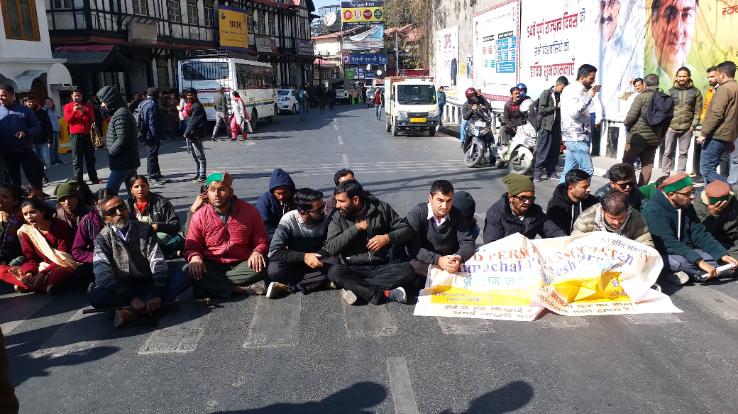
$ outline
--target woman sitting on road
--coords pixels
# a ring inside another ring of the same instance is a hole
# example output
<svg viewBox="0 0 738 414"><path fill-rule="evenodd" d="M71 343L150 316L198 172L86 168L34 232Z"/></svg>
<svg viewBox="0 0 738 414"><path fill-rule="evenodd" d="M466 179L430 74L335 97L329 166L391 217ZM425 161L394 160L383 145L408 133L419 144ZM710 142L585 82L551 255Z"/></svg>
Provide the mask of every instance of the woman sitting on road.
<svg viewBox="0 0 738 414"><path fill-rule="evenodd" d="M239 134L241 135L243 141L247 140L248 124L250 121L250 117L242 100L238 92L233 90L232 95L232 105L233 115L231 118L230 126L231 136L231 141L236 141Z"/></svg>
<svg viewBox="0 0 738 414"><path fill-rule="evenodd" d="M179 234L180 228L180 222L170 201L164 197L156 193L151 192L147 179L141 175L137 175L131 178L130 183L132 195L127 201L128 207L132 217L139 221L151 224L152 229L156 232L161 247L165 257L170 258L176 257L178 252L184 248L184 238Z"/></svg>
<svg viewBox="0 0 738 414"><path fill-rule="evenodd" d="M23 191L19 186L12 184L0 184L0 273L7 271L8 265L16 265L22 262L22 255L20 242L17 233L23 222L20 206L23 199Z"/></svg>
<svg viewBox="0 0 738 414"><path fill-rule="evenodd" d="M20 207L25 223L18 230L24 261L20 267L12 267L6 272L0 273L0 278L8 283L15 285L16 291L21 292L31 291L52 294L56 293L60 285L74 278L76 269L81 265L74 260L70 254L74 233L69 225L63 221L56 218L54 209L41 200L35 199L24 200Z"/></svg>

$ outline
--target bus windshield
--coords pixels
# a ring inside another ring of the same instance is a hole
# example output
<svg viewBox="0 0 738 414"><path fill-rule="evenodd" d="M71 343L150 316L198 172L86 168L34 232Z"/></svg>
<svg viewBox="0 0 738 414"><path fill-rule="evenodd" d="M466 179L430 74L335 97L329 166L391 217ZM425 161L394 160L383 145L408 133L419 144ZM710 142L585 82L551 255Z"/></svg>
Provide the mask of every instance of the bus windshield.
<svg viewBox="0 0 738 414"><path fill-rule="evenodd" d="M397 102L401 104L432 104L436 103L435 87L432 85L398 85L397 90Z"/></svg>
<svg viewBox="0 0 738 414"><path fill-rule="evenodd" d="M221 80L229 78L228 62L215 62L193 61L191 62L182 63L182 75L184 80L189 81L216 80Z"/></svg>

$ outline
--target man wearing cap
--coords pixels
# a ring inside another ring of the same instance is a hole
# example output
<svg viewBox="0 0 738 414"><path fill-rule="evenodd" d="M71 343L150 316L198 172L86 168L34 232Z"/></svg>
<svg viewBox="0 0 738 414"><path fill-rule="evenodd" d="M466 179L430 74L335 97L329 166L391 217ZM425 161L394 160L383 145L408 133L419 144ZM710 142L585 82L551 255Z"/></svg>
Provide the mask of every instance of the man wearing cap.
<svg viewBox="0 0 738 414"><path fill-rule="evenodd" d="M223 172L209 174L206 180L208 203L193 214L188 230L184 249L187 262L185 269L193 279L195 293L199 296L230 297L232 293L262 295L266 292L264 280L266 274L267 234L259 213L254 206L234 196L232 186L233 179L230 174Z"/></svg>
<svg viewBox="0 0 738 414"><path fill-rule="evenodd" d="M465 191L458 191L454 193L453 207L459 209L466 219L472 241L476 241L481 231L475 215L476 209L476 203L472 195Z"/></svg>
<svg viewBox="0 0 738 414"><path fill-rule="evenodd" d="M108 196L99 203L106 224L101 230L94 243L93 264L96 284L88 293L90 304L96 308L131 307L115 311L114 326L118 327L143 315L152 315L159 310L162 302L172 301L190 286L189 278L181 271L170 274L156 234L148 224L130 220L128 210L124 202L116 196Z"/></svg>
<svg viewBox="0 0 738 414"><path fill-rule="evenodd" d="M507 192L503 194L501 199L491 206L486 213L483 235L484 244L490 243L516 233L520 233L531 239L539 235L543 238L560 237L566 236L563 230L548 218L539 205L535 204L535 192L532 177L512 173L505 176L503 180L507 186Z"/></svg>
<svg viewBox="0 0 738 414"><path fill-rule="evenodd" d="M718 259L738 267L738 261L729 255L726 249L708 232L700 221L692 204L694 197L694 190L691 178L686 173L681 172L664 180L659 191L654 192L643 208L643 213L657 249L664 259L664 269L673 273L670 280L678 284L686 284L690 279L701 282L713 281L718 275L716 269Z"/></svg>
<svg viewBox="0 0 738 414"><path fill-rule="evenodd" d="M415 233L407 244L407 252L412 259L410 262L416 274L425 277L431 264L451 273L458 272L460 265L472 257L476 250L474 242L470 234L466 218L461 211L454 206L454 192L453 185L447 180L435 180L431 186L428 201L419 204L408 213L406 220Z"/></svg>
<svg viewBox="0 0 738 414"><path fill-rule="evenodd" d="M734 258L738 259L738 201L728 184L722 181L714 181L707 185L699 198L695 200L694 205L697 215L700 219L707 230L722 246L728 250L728 255Z"/></svg>

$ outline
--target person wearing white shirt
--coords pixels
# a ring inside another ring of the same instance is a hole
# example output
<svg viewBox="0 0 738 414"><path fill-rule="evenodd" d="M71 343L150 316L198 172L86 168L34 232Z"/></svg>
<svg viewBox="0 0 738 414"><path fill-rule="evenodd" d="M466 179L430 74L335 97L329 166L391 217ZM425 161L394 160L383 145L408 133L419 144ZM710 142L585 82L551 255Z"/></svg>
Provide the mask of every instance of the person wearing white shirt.
<svg viewBox="0 0 738 414"><path fill-rule="evenodd" d="M600 88L593 86L597 70L593 65L585 64L578 69L577 76L577 81L565 88L562 93L560 102L561 116L562 140L567 149L565 159L564 169L561 175L561 181L565 177L566 173L573 168L579 168L592 175L594 171L590 154L590 146L592 135L592 127L590 117L590 104Z"/></svg>

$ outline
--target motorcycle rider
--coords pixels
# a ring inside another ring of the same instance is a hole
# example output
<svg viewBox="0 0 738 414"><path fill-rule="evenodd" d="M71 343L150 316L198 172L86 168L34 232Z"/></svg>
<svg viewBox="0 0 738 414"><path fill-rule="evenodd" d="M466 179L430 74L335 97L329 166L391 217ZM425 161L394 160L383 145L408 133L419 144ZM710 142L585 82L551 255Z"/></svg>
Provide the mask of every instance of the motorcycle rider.
<svg viewBox="0 0 738 414"><path fill-rule="evenodd" d="M511 99L505 103L501 122L503 123L500 132L500 138L503 142L507 142L515 136L517 127L524 125L527 121L527 115L520 110L521 104L524 100L526 96L518 86L515 86L510 89ZM525 87L525 84L518 84L521 85Z"/></svg>
<svg viewBox="0 0 738 414"><path fill-rule="evenodd" d="M460 139L463 147L466 137L466 126L469 120L473 122L479 118L479 117L476 111L479 106L479 102L475 88L470 87L466 89L465 93L466 101L462 106L462 120L460 126Z"/></svg>

